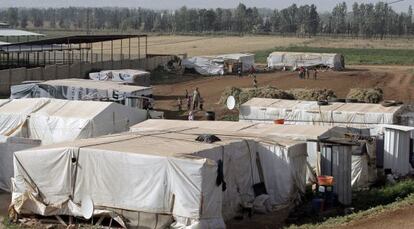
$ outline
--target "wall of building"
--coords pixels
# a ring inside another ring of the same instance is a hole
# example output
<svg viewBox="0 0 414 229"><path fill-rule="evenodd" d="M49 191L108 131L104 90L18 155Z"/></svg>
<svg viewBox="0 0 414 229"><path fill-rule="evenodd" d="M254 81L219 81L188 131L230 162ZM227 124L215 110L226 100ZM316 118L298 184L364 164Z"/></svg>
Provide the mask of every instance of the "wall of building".
<svg viewBox="0 0 414 229"><path fill-rule="evenodd" d="M149 71L155 70L158 66L163 65L174 58L174 56L155 56L142 59L111 61L107 61L92 63L76 63L69 65L48 65L44 67L25 69L27 68L20 68L0 70L0 96L4 97L8 97L10 93L10 86L22 83L23 81L42 80L49 80L71 78L87 78L89 72L95 71L117 69L143 69Z"/></svg>

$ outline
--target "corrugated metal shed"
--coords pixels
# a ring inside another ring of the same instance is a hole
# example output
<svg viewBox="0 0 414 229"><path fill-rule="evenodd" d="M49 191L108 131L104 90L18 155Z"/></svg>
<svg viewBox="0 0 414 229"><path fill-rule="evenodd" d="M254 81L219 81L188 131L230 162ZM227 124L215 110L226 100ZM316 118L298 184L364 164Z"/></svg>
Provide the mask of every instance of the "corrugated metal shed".
<svg viewBox="0 0 414 229"><path fill-rule="evenodd" d="M10 37L27 36L45 36L45 35L37 33L22 30L12 29L0 29L0 37Z"/></svg>
<svg viewBox="0 0 414 229"><path fill-rule="evenodd" d="M393 174L394 173L402 175L407 175L414 169L410 163L410 155L412 154L411 139L410 141L414 128L410 127L391 125L393 126L389 125L384 127L384 169L391 169Z"/></svg>

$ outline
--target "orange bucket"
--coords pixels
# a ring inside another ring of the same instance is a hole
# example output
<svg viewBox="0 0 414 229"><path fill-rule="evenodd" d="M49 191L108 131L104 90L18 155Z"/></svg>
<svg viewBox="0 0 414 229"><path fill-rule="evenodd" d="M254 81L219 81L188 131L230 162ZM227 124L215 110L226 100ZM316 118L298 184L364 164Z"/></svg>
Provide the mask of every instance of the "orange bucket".
<svg viewBox="0 0 414 229"><path fill-rule="evenodd" d="M284 123L284 119L277 119L275 120L274 121L275 124L283 125Z"/></svg>
<svg viewBox="0 0 414 229"><path fill-rule="evenodd" d="M324 186L332 186L334 182L334 177L330 176L319 176L317 177L318 183L319 185Z"/></svg>

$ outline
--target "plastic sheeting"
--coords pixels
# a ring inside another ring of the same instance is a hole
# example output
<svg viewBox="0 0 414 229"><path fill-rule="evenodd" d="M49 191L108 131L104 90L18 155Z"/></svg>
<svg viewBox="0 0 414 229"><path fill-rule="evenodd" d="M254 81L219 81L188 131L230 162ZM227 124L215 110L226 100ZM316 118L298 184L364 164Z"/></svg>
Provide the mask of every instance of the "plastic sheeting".
<svg viewBox="0 0 414 229"><path fill-rule="evenodd" d="M105 70L105 71L89 73L89 78L93 80L106 81L111 81L125 83L142 86L146 86L146 87L150 86L151 82L150 81L150 73L142 70L132 69L123 69L119 70Z"/></svg>
<svg viewBox="0 0 414 229"><path fill-rule="evenodd" d="M11 177L13 177L13 154L14 152L38 146L41 144L41 140L36 140L28 139L17 137L10 137L0 136L0 189L7 192L11 192Z"/></svg>
<svg viewBox="0 0 414 229"><path fill-rule="evenodd" d="M152 89L149 87L127 85L123 85L115 82L107 81L99 81L79 79L64 79L62 80L54 80L41 82L37 83L17 85L11 87L11 98L17 99L20 98L38 98L42 97L72 100L93 100L106 99L121 100L130 97L146 95L146 96L152 94Z"/></svg>
<svg viewBox="0 0 414 229"><path fill-rule="evenodd" d="M224 75L226 70L225 71L225 66L226 62L238 62L242 63L242 70L245 72L249 71L252 66L254 66L255 60L254 54L248 54L239 53L235 54L227 54L215 56L201 56L193 57L186 59L182 60L182 65L186 68L191 69L195 69L195 71L202 75Z"/></svg>
<svg viewBox="0 0 414 229"><path fill-rule="evenodd" d="M194 57L186 59L182 60L182 64L185 68L192 69L193 69L198 73L202 75L208 75L206 76L213 75L224 75L224 64L222 63L218 63L211 59L206 57Z"/></svg>
<svg viewBox="0 0 414 229"><path fill-rule="evenodd" d="M392 124L397 123L399 115L401 115L405 106L399 106L385 107L380 104L352 103L340 103L336 102L323 106L319 106L316 101L286 100L274 99L254 98L241 105L239 119L248 122L272 122L278 119L284 119L285 124L306 125L337 126L345 126L361 128L374 127L380 124Z"/></svg>
<svg viewBox="0 0 414 229"><path fill-rule="evenodd" d="M365 188L369 186L369 172L367 155L352 155L352 179L351 183L353 189Z"/></svg>
<svg viewBox="0 0 414 229"><path fill-rule="evenodd" d="M324 53L311 53L289 52L272 52L267 59L267 63L269 68L276 68L280 69L284 67L289 67L291 68L304 67L325 66L335 70L343 70L345 67L344 61L344 57L340 54Z"/></svg>

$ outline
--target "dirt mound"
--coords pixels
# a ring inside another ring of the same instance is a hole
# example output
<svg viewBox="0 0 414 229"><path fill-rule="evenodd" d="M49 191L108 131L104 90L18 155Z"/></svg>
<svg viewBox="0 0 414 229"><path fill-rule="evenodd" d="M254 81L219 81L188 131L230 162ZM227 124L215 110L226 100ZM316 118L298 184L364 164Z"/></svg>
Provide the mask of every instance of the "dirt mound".
<svg viewBox="0 0 414 229"><path fill-rule="evenodd" d="M238 105L242 104L255 97L260 98L286 99L293 100L306 100L311 101L326 100L330 98L336 98L335 94L332 90L326 89L293 89L285 91L269 86L254 88L245 88L229 87L224 90L220 99L219 103L225 104L227 99L230 95L234 96L236 100Z"/></svg>
<svg viewBox="0 0 414 229"><path fill-rule="evenodd" d="M383 99L384 94L382 89L378 88L352 88L348 94L347 97L347 99L354 99L368 103L380 103Z"/></svg>

